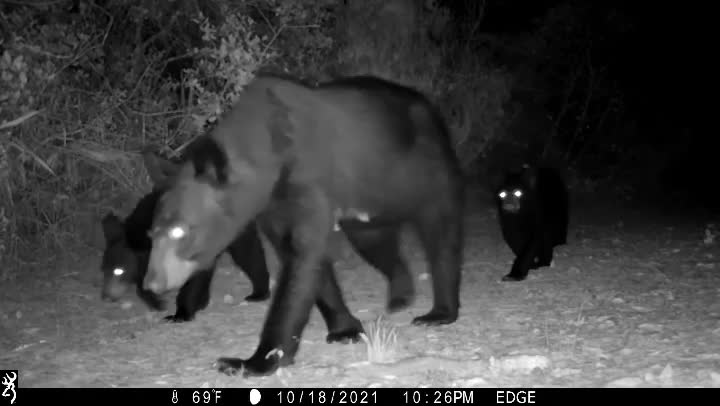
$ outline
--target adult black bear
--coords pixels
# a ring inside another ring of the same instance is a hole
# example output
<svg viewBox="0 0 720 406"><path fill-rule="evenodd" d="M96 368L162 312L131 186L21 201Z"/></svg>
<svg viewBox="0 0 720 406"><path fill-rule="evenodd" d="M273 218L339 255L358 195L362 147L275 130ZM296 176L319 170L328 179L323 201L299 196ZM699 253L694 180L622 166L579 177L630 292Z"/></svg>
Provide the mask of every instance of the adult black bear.
<svg viewBox="0 0 720 406"><path fill-rule="evenodd" d="M433 280L434 303L429 313L415 318L413 323L433 325L454 322L458 316L463 243L464 186L458 161L451 147L447 127L436 109L417 91L374 77L345 78L310 88L290 80L260 76L246 87L241 97L210 135L199 138L170 190L162 197L154 225L153 248L144 286L157 293L178 287L210 262L240 228L255 218L277 252L283 267L256 352L249 359L219 358L218 369L226 374L265 375L292 363L313 304L317 305L328 327L327 341L357 341L364 328L346 307L327 250L328 237L337 221L358 253L389 278L389 311L396 311L409 305L414 296L413 280L399 250L400 228L407 223L416 230L427 257Z"/></svg>
<svg viewBox="0 0 720 406"><path fill-rule="evenodd" d="M526 278L529 270L551 265L554 246L566 244L567 236L569 203L567 187L561 176L555 169L543 167L537 168L525 167L519 172L509 172L495 195L503 237L516 256L510 272L501 279L505 281L520 281Z"/></svg>
<svg viewBox="0 0 720 406"><path fill-rule="evenodd" d="M101 266L103 273L103 283L102 296L103 300L115 301L122 297L130 287L135 286L139 297L153 310L165 310L165 303L154 293L142 288L142 282L147 271L152 242L148 234L152 228L153 216L158 201L164 193L165 177L172 174L174 164L160 159L149 151L144 151L145 165L156 187L139 201L133 211L124 221L111 212L103 218L102 223L106 244ZM261 301L269 298L269 278L263 246L255 223L251 223L228 245L227 250L236 265L244 271L251 281L254 291L244 299L248 301ZM185 322L194 319L196 312L205 308L209 303L211 283L215 268L214 262L192 276L180 289L176 298L176 313L164 319L174 322Z"/></svg>

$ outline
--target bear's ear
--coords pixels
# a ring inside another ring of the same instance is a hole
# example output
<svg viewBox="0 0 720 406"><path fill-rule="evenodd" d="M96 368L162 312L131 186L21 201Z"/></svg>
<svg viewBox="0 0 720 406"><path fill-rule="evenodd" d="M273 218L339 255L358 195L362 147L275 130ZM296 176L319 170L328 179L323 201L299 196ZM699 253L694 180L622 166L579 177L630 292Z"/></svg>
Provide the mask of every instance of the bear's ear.
<svg viewBox="0 0 720 406"><path fill-rule="evenodd" d="M144 165L155 187L162 187L170 183L179 171L180 165L179 165L161 157L156 153L154 147L147 147L143 149L142 153Z"/></svg>
<svg viewBox="0 0 720 406"><path fill-rule="evenodd" d="M217 188L223 187L227 185L234 170L230 165L226 150L221 143L209 135L205 135L197 138L188 146L185 157L190 164L185 164L179 172L178 178L187 179L194 177L196 180L210 184Z"/></svg>
<svg viewBox="0 0 720 406"><path fill-rule="evenodd" d="M124 237L124 225L121 219L112 212L109 212L102 220L102 226L104 235L106 242L116 241Z"/></svg>

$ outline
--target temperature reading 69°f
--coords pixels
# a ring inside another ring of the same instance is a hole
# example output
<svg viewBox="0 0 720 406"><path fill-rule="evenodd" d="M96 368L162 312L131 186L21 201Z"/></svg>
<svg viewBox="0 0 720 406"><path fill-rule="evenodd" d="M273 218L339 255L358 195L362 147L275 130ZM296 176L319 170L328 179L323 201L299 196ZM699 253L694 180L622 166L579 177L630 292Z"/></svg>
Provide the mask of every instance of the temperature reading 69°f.
<svg viewBox="0 0 720 406"><path fill-rule="evenodd" d="M199 391L193 391L192 398L192 402L195 404L203 403L201 404L218 404L221 397L221 390L212 389L211 390Z"/></svg>

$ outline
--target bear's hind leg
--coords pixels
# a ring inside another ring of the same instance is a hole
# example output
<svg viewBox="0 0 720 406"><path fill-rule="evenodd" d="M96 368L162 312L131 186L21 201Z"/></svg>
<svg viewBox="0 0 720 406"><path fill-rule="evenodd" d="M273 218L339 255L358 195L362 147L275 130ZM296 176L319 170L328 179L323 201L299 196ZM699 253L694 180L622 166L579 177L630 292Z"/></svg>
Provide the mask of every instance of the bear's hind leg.
<svg viewBox="0 0 720 406"><path fill-rule="evenodd" d="M365 261L385 275L389 283L387 308L389 312L397 312L411 305L415 297L414 281L405 260L401 257L399 242L399 226L385 226L369 228L361 227L343 229L350 243L356 251Z"/></svg>
<svg viewBox="0 0 720 406"><path fill-rule="evenodd" d="M415 318L412 324L439 325L453 323L457 319L460 305L459 300L459 292L461 276L463 245L463 238L462 211L453 213L426 215L417 222L416 227L427 258L429 268L432 278L434 302L431 310L426 314Z"/></svg>

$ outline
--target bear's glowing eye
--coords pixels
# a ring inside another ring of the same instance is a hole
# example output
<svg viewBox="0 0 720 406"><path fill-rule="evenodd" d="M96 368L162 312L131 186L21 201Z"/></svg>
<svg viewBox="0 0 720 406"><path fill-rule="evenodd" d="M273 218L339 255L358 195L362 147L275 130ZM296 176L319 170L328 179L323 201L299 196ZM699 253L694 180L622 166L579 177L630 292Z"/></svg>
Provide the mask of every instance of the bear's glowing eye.
<svg viewBox="0 0 720 406"><path fill-rule="evenodd" d="M497 195L502 199L504 199L507 195L508 194L504 191L502 191Z"/></svg>
<svg viewBox="0 0 720 406"><path fill-rule="evenodd" d="M120 268L115 268L113 271L113 275L118 276L120 276L125 272L124 269Z"/></svg>
<svg viewBox="0 0 720 406"><path fill-rule="evenodd" d="M513 194L515 197L520 198L522 195L523 194L521 190L518 189L514 191Z"/></svg>
<svg viewBox="0 0 720 406"><path fill-rule="evenodd" d="M174 226L176 227L172 227L169 231L168 234L170 238L175 240L183 238L186 234L186 232L184 228L180 226Z"/></svg>

